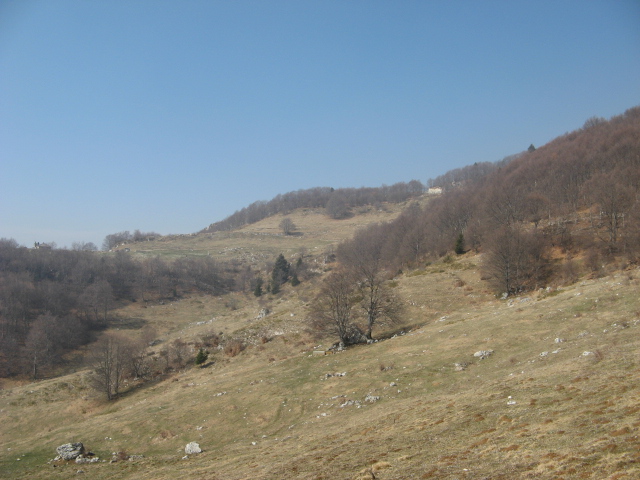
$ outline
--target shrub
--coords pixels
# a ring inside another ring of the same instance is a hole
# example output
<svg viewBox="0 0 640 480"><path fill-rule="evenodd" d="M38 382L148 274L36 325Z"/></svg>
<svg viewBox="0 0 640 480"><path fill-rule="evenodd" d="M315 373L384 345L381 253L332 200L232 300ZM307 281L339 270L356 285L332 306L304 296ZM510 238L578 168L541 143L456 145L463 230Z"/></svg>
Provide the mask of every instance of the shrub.
<svg viewBox="0 0 640 480"><path fill-rule="evenodd" d="M201 337L202 345L206 347L213 348L217 347L220 343L220 337L218 334L214 333L210 333Z"/></svg>
<svg viewBox="0 0 640 480"><path fill-rule="evenodd" d="M232 357L236 356L245 349L245 345L239 340L233 339L226 344L224 348L224 352L227 356Z"/></svg>

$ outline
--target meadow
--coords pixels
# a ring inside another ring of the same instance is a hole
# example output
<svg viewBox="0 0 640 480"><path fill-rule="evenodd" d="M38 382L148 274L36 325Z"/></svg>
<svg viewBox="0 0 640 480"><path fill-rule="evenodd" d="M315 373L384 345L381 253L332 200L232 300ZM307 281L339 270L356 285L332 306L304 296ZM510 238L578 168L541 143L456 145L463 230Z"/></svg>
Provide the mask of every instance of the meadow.
<svg viewBox="0 0 640 480"><path fill-rule="evenodd" d="M290 256L304 254L320 273L297 287L286 286L278 296L235 293L220 297L196 295L171 302L130 303L117 314L139 322L115 324L110 327L135 336L142 325L153 325L163 343L178 338L192 344L211 332L243 340L248 348L234 357L215 350L205 368L192 366L143 382L132 382L117 401L107 402L87 386L87 369L33 383L6 380L0 393L0 470L4 479L61 479L83 474L92 479L369 479L502 479L525 478L548 479L631 479L640 477L640 367L638 363L640 316L640 270L612 271L599 278L584 276L573 284L559 285L504 300L497 298L481 278L482 255L469 253L426 265L399 275L392 284L405 303L403 324L383 325L373 331L378 342L320 356L336 339L318 337L308 329L307 311L317 280L332 266L321 261L327 251L361 224L388 219L397 213L373 211L344 221L330 221L303 211L292 217L301 235L287 237L277 232L278 217L267 219L240 232L178 237L172 242L135 245L134 255L204 254L264 260L281 251ZM57 445L80 441L105 462L81 465L70 462L52 462ZM184 447L188 442L198 442L204 452L185 457ZM258 313L265 308L271 313L259 319ZM482 358L473 354L491 351Z"/></svg>

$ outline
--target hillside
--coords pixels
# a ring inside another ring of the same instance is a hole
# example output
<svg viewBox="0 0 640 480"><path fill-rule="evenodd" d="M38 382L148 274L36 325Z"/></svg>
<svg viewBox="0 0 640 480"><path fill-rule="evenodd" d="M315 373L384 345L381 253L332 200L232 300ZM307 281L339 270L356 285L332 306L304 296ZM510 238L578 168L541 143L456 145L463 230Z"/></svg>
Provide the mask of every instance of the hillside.
<svg viewBox="0 0 640 480"><path fill-rule="evenodd" d="M640 134L640 107L608 120L590 119L583 128L503 162L468 166L438 178L443 193L368 204L351 201L349 215L336 219L326 208L289 205L264 217L262 208L305 198L308 191L255 204L231 217L238 227L213 226L196 234L154 237L118 245L109 253L27 249L3 238L0 242L0 375L0 469L3 478L32 479L67 478L81 471L97 479L352 479L457 478L627 479L640 478L638 329L640 325ZM100 388L97 358L111 339L146 368L118 376L117 390ZM353 336L318 331L318 301L332 285L344 285L337 310ZM53 460L58 444L81 441L102 460L85 465ZM377 316L372 339L364 336L369 292L381 292L376 305L397 315ZM193 365L199 348L211 355L202 368ZM198 441L204 452L185 456L185 444ZM333 197L362 193L367 189L345 189ZM285 218L296 226L288 235L280 225ZM255 207L262 213L249 221L246 213ZM345 350L331 348L339 338Z"/></svg>
<svg viewBox="0 0 640 480"><path fill-rule="evenodd" d="M267 343L251 346L235 358L215 353L215 363L207 368L188 368L133 389L117 401L105 404L87 389L84 372L1 390L0 397L2 424L0 463L5 478L68 478L81 469L95 479L109 479L374 478L359 473L371 468L378 479L419 478L637 478L639 471L638 409L640 376L637 353L640 318L640 271L635 269L598 279L584 279L566 287L501 301L487 291L478 273L479 256L467 255L452 262L440 263L398 277L396 287L407 301L407 329L386 340L327 356L313 356L310 351L327 348L314 342L302 328L299 296L288 290L272 304L272 314L261 320L252 320L258 304L234 311L198 298L155 307L157 321L173 322L184 339L199 337L209 325L198 323L215 315L214 327L234 329L272 325ZM56 445L80 440L102 459L110 460L113 452L145 456L134 460L81 465L49 462L55 455ZM183 460L185 444L197 440L204 452ZM189 318L181 315L200 301L200 314ZM493 354L481 360L474 352L493 350Z"/></svg>
<svg viewBox="0 0 640 480"><path fill-rule="evenodd" d="M352 236L355 230L375 223L392 221L407 206L407 202L387 203L374 207L370 205L359 208L352 217L345 219L334 219L327 215L323 208L302 208L294 210L287 214L277 214L231 231L202 232L194 234L165 236L148 242L134 242L119 246L117 250L129 249L133 253L146 256L176 257L186 255L202 256L207 255L219 260L232 260L257 265L267 260L272 261L278 254L283 252L290 257L303 251L311 255L321 255L326 249L330 249ZM285 235L279 225L284 218L290 218L297 228L292 235ZM427 200L424 196L416 200L423 203Z"/></svg>

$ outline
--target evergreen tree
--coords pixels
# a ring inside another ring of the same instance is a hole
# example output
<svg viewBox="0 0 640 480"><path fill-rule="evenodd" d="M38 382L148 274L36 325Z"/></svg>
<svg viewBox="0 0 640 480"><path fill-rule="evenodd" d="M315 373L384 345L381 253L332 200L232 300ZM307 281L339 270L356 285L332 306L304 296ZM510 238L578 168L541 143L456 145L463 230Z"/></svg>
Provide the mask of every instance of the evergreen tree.
<svg viewBox="0 0 640 480"><path fill-rule="evenodd" d="M296 286L300 284L300 281L297 276L297 273L294 272L291 279L291 285L295 287Z"/></svg>
<svg viewBox="0 0 640 480"><path fill-rule="evenodd" d="M201 365L205 363L207 361L208 357L208 353L201 348L200 348L196 357L195 362L196 365Z"/></svg>
<svg viewBox="0 0 640 480"><path fill-rule="evenodd" d="M255 282L254 294L257 298L258 297L262 296L263 292L262 288L263 282L262 278L258 277Z"/></svg>
<svg viewBox="0 0 640 480"><path fill-rule="evenodd" d="M272 273L272 280L271 293L278 293L273 291L276 289L279 291L279 286L285 283L289 279L291 267L289 263L285 258L283 254L281 254L277 257Z"/></svg>
<svg viewBox="0 0 640 480"><path fill-rule="evenodd" d="M454 249L456 254L460 255L465 253L465 248L464 237L462 233L461 232L457 238Z"/></svg>

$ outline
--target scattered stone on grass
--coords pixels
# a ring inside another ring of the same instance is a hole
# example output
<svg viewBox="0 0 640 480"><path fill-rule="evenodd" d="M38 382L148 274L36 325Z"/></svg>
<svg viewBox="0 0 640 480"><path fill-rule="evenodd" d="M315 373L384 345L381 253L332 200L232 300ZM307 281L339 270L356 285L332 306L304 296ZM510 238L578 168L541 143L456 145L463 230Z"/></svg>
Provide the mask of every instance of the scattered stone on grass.
<svg viewBox="0 0 640 480"><path fill-rule="evenodd" d="M365 397L364 401L370 403L374 403L380 400L380 396L376 396L369 394L368 393Z"/></svg>
<svg viewBox="0 0 640 480"><path fill-rule="evenodd" d="M487 358L493 354L494 352L494 350L481 350L474 353L473 356L481 359L482 360Z"/></svg>
<svg viewBox="0 0 640 480"><path fill-rule="evenodd" d="M341 372L343 373L328 373L324 375L323 380L326 379L334 377L342 377L346 376L347 373L345 372Z"/></svg>

